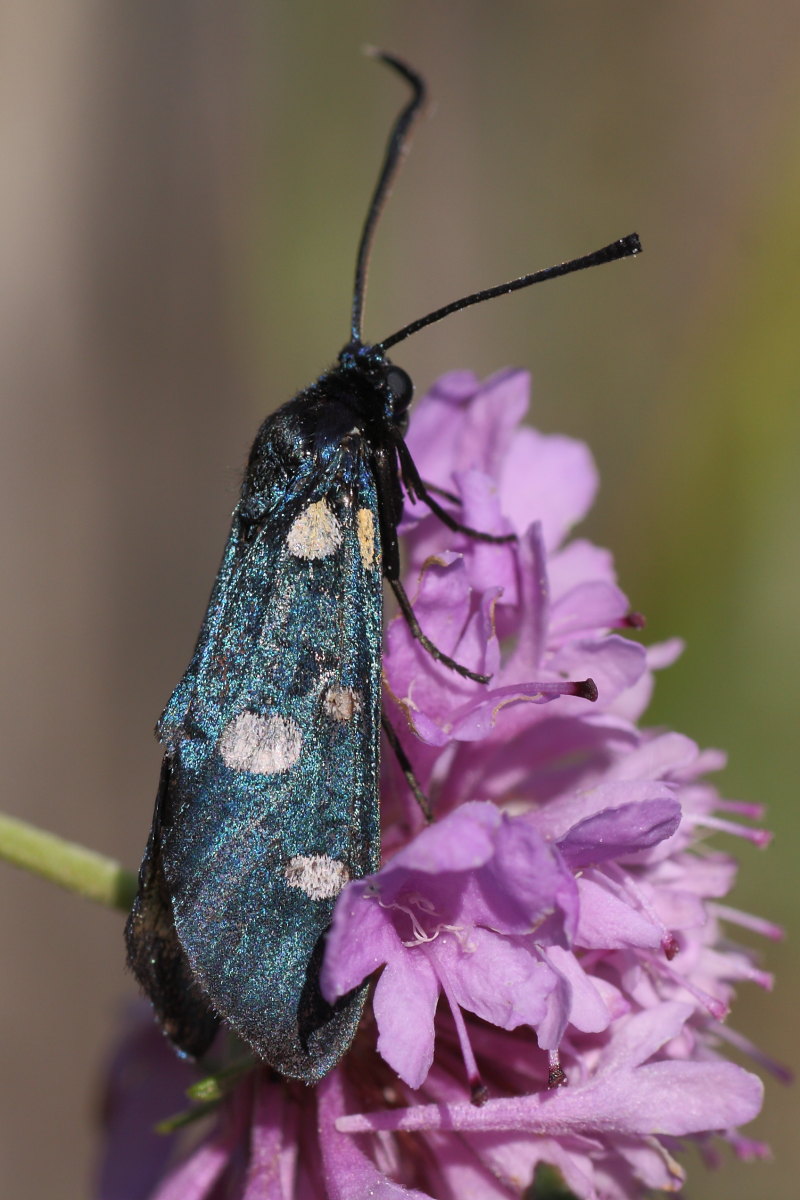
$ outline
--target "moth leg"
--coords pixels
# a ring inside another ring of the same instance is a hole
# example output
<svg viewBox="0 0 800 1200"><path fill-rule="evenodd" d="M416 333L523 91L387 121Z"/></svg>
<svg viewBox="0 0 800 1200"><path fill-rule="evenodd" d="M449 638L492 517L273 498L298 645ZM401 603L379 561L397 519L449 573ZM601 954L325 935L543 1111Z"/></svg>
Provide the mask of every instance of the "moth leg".
<svg viewBox="0 0 800 1200"><path fill-rule="evenodd" d="M496 535L474 529L458 521L450 515L444 507L436 501L431 493L434 489L447 498L458 499L442 489L431 488L423 481L404 442L398 439L397 448L400 461L404 485L411 496L425 503L430 509L448 528L477 540L495 544L503 544L517 541L516 534Z"/></svg>
<svg viewBox="0 0 800 1200"><path fill-rule="evenodd" d="M414 773L409 759L399 740L396 732L384 712L382 718L382 725L388 741L397 759L402 772L428 824L433 821L433 815L429 800L423 791Z"/></svg>
<svg viewBox="0 0 800 1200"><path fill-rule="evenodd" d="M433 484L428 481L423 481L423 484L428 493L432 493L445 499L455 504L460 504L461 500L455 493L439 486Z"/></svg>
<svg viewBox="0 0 800 1200"><path fill-rule="evenodd" d="M448 656L438 649L422 631L414 613L413 608L405 590L398 579L389 578L388 581L395 594L401 611L406 620L412 635L431 656L434 660L440 662L457 673L476 682L485 684L489 683L491 676L472 671Z"/></svg>
<svg viewBox="0 0 800 1200"><path fill-rule="evenodd" d="M414 491L417 498L426 504L442 523L455 532L459 532L475 540L493 544L506 544L516 542L518 536L514 533L502 535L494 535L484 531L477 530L458 521L441 505L433 498L428 487L420 480L420 487L415 487Z"/></svg>
<svg viewBox="0 0 800 1200"><path fill-rule="evenodd" d="M164 757L151 830L139 874L139 887L125 930L128 962L137 980L150 999L165 1033L181 1052L193 1058L199 1057L208 1049L217 1031L219 1019L195 981L186 955L176 933L171 900L164 875L162 853L162 822L168 820L170 773L169 760Z"/></svg>

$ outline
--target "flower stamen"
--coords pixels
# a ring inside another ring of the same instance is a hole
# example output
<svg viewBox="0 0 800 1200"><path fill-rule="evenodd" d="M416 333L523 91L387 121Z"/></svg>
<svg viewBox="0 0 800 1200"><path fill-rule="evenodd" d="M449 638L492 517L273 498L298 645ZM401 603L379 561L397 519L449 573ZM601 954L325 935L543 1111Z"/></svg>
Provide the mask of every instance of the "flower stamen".
<svg viewBox="0 0 800 1200"><path fill-rule="evenodd" d="M547 1090L553 1090L563 1087L568 1086L568 1079L560 1064L560 1057L558 1049L548 1051L548 1075Z"/></svg>
<svg viewBox="0 0 800 1200"><path fill-rule="evenodd" d="M470 1093L471 1104L480 1107L488 1100L488 1090L481 1076L476 1060L464 1019L463 1013L454 996L447 980L439 972L439 980L451 1011L466 1072Z"/></svg>

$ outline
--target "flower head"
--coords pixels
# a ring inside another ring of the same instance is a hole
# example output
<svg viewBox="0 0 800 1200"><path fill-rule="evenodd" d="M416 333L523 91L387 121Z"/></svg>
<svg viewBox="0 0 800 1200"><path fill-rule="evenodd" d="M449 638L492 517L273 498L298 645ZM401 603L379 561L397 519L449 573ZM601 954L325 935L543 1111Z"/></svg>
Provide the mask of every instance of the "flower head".
<svg viewBox="0 0 800 1200"><path fill-rule="evenodd" d="M742 1041L723 1027L737 981L771 982L750 954L720 934L720 924L749 924L773 936L775 928L720 904L733 881L736 864L704 841L718 827L762 843L766 835L718 814L733 810L702 777L722 761L679 734L639 728L657 670L681 650L677 642L647 649L625 635L642 624L617 586L610 554L568 534L591 505L598 479L588 450L578 442L519 426L528 400L528 376L509 370L481 384L465 371L445 376L418 405L407 441L420 473L460 524L516 540L490 543L450 530L420 502L409 504L404 523L408 589L420 627L441 652L492 679L484 686L454 672L424 649L402 616L388 623L384 660L384 706L407 764L386 748L382 771L384 865L375 875L350 882L338 899L320 981L331 1003L374 975L372 1005L345 1060L313 1091L254 1071L233 1093L209 1139L156 1191L157 1200L226 1196L340 1200L520 1196L540 1162L556 1167L574 1194L587 1200L631 1200L654 1188L676 1190L684 1175L673 1155L684 1139L722 1134L744 1158L762 1150L736 1132L761 1107L761 1081L719 1053L726 1040ZM407 783L408 762L436 817L429 826Z"/></svg>

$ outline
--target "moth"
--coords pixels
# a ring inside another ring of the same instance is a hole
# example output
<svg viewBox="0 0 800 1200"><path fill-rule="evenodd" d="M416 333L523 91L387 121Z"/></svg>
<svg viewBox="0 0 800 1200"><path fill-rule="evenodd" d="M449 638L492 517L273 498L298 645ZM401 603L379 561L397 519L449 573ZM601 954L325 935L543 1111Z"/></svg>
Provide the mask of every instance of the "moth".
<svg viewBox="0 0 800 1200"><path fill-rule="evenodd" d="M381 659L384 579L391 587L411 630L435 658L479 682L488 681L437 651L420 629L401 583L398 532L405 495L424 503L453 530L498 541L462 525L421 480L404 441L413 389L409 376L387 358L387 351L421 329L470 305L564 274L639 253L639 239L633 234L591 254L461 298L370 345L361 336L367 264L377 221L426 95L422 79L389 53L374 52L409 85L412 94L393 124L358 248L350 339L333 367L263 422L255 438L219 571L191 661L156 728L165 751L153 818L126 933L128 963L150 999L164 1031L180 1051L195 1058L207 1050L221 1021L234 1029L265 1063L284 1076L314 1084L340 1060L354 1036L365 999L364 986L330 1006L320 992L319 971L335 899L348 880L377 870L380 856L379 772L381 728ZM413 776L389 726L386 732L413 787Z"/></svg>

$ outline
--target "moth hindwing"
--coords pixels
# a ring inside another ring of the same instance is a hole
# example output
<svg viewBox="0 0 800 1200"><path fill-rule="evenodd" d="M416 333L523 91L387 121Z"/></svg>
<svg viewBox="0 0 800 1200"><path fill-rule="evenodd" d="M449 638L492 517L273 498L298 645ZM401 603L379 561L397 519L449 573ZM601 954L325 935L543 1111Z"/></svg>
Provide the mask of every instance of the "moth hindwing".
<svg viewBox="0 0 800 1200"><path fill-rule="evenodd" d="M403 440L413 388L407 374L390 362L385 351L426 326L462 308L542 280L639 252L635 234L594 253L471 295L430 313L372 346L362 342L361 323L367 264L376 222L425 96L421 79L390 54L377 55L410 84L412 95L394 123L359 245L350 339L334 367L264 422L254 442L227 545L192 659L157 728L165 753L151 831L140 870L138 893L126 927L129 964L152 1002L165 1032L182 1052L198 1057L209 1047L221 1019L236 1030L265 1062L284 1075L313 1084L335 1065L351 1042L365 1001L363 987L330 1006L320 992L319 971L335 898L348 880L377 870L380 858L378 792L381 697L382 576L389 580L412 633L436 659L480 683L487 680L443 655L425 638L401 585L397 529L402 516L404 491L424 503L453 529L492 541L497 538L465 528L421 481ZM393 734L402 769L424 804L406 756Z"/></svg>

